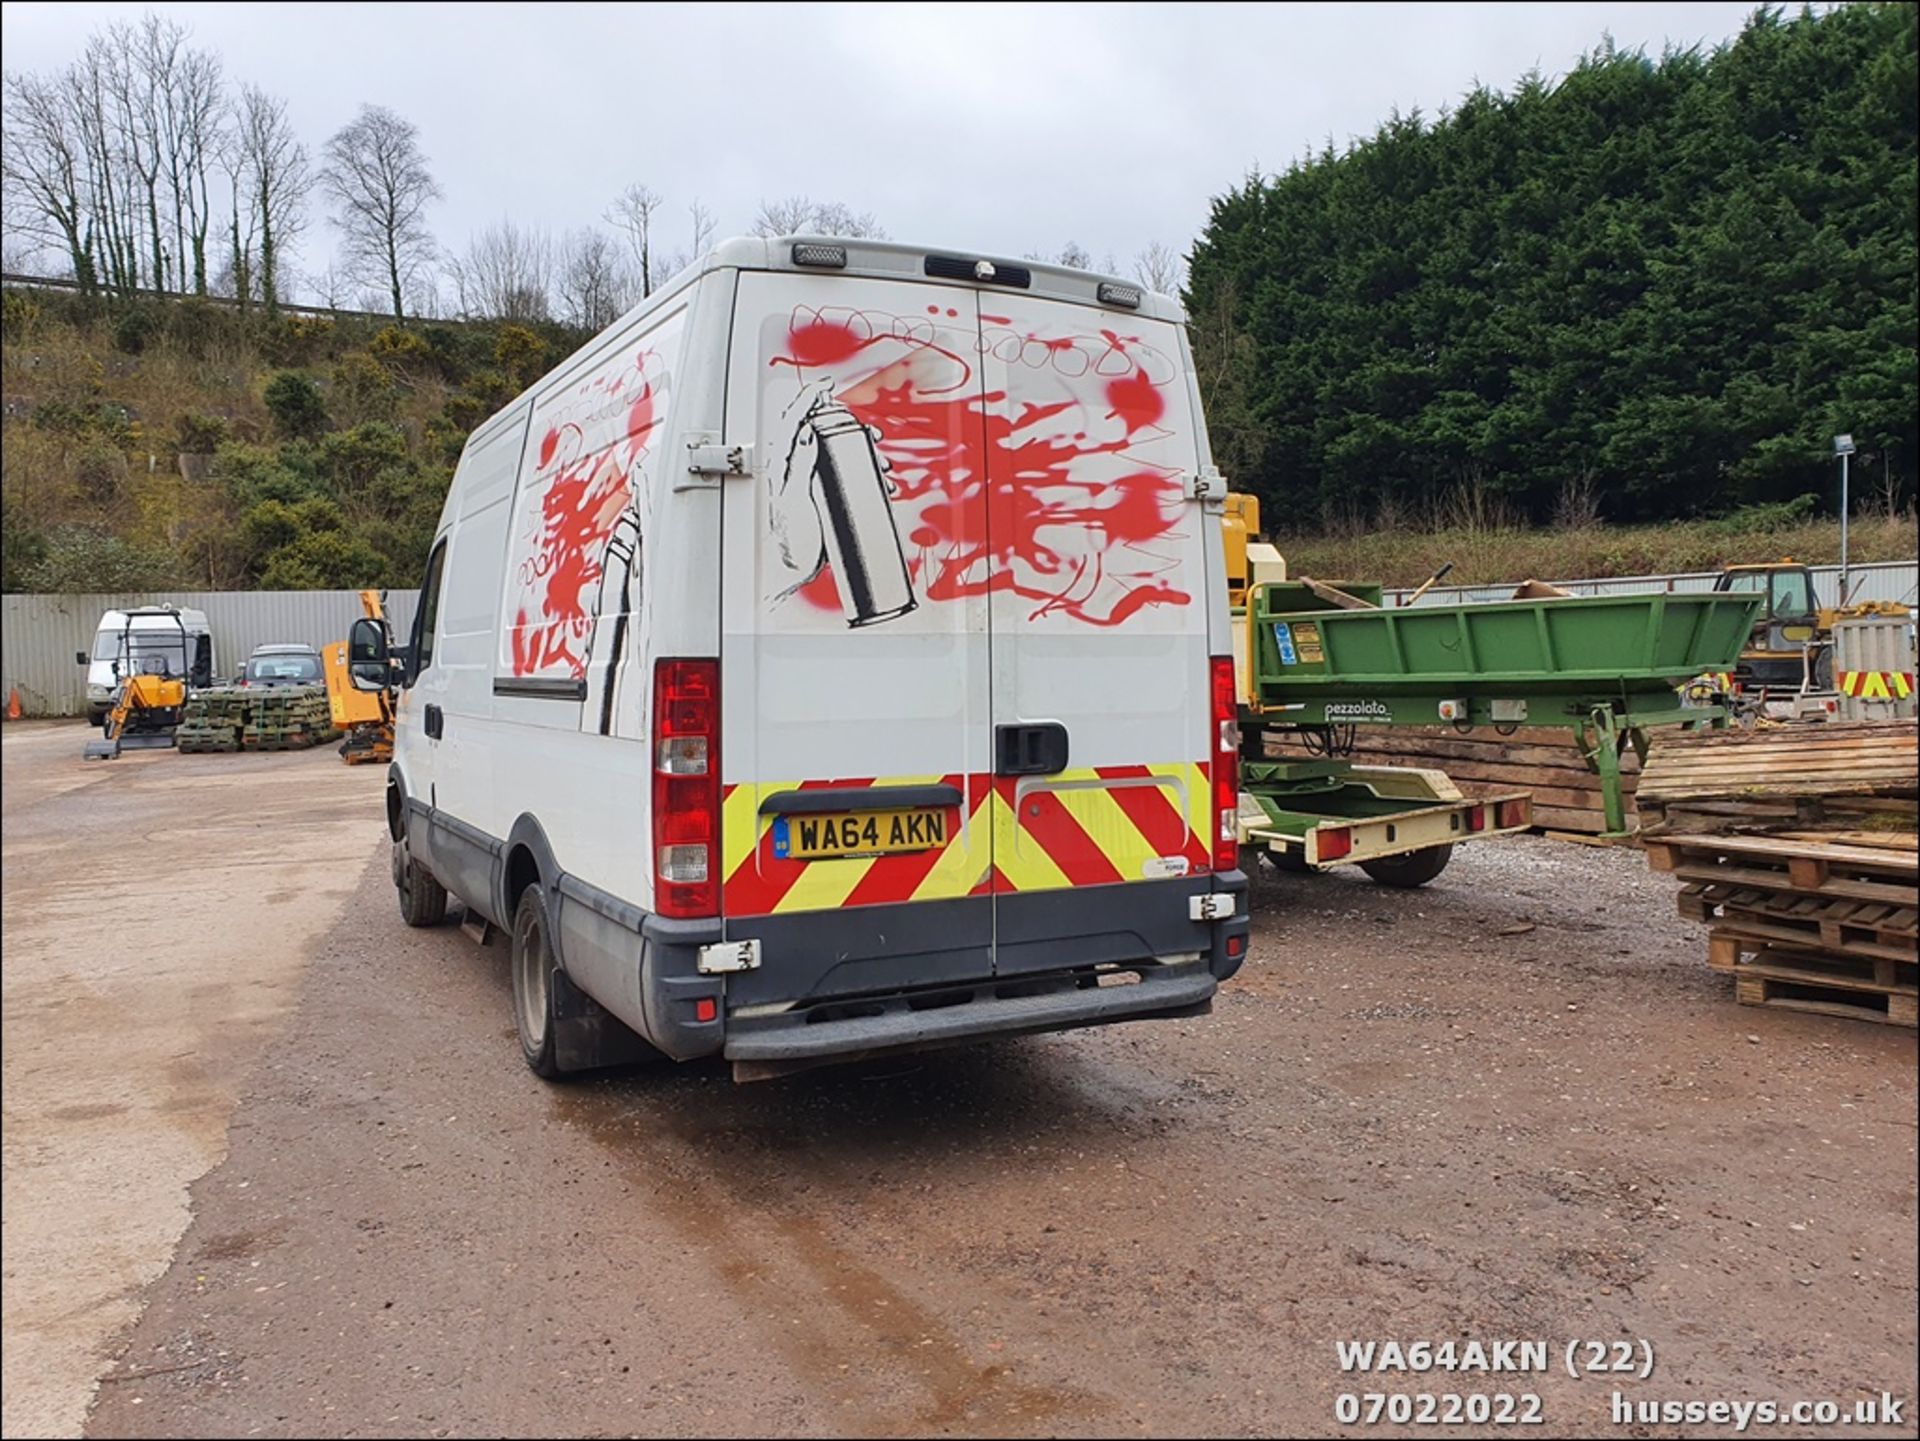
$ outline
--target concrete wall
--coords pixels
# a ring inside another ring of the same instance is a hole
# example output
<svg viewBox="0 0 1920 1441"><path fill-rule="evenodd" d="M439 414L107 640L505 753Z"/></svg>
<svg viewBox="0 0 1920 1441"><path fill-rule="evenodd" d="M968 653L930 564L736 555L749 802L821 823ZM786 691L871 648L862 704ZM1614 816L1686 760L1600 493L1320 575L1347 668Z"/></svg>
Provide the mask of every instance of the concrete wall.
<svg viewBox="0 0 1920 1441"><path fill-rule="evenodd" d="M26 716L71 716L85 713L85 668L75 663L75 652L91 652L95 632L104 610L164 604L205 611L214 637L215 675L225 678L236 675L255 646L271 643L307 643L317 648L346 638L352 622L363 614L356 590L303 592L159 592L77 595L0 595L0 699L17 689ZM385 607L397 634L404 636L411 626L418 591L389 591Z"/></svg>

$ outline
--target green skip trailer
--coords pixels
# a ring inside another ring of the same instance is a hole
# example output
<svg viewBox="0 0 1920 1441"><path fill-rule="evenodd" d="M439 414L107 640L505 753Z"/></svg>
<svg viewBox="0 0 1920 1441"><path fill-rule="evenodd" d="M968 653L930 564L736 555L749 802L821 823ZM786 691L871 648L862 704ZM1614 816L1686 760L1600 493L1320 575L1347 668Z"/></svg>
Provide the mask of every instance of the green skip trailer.
<svg viewBox="0 0 1920 1441"><path fill-rule="evenodd" d="M1651 727L1724 727L1724 708L1685 702L1677 689L1696 675L1733 668L1763 598L1755 592L1532 597L1485 603L1382 608L1380 586L1261 580L1234 614L1241 739L1240 841L1249 863L1264 855L1286 870L1354 863L1383 884L1417 887L1440 873L1457 842L1526 830L1531 824L1531 795L1523 790L1468 799L1441 770L1363 765L1348 759L1358 728L1451 725L1465 734L1483 726L1508 735L1522 726L1567 728L1600 783L1609 834L1627 833L1620 760L1630 745L1644 760ZM1277 761L1268 754L1267 737L1293 731L1312 758Z"/></svg>

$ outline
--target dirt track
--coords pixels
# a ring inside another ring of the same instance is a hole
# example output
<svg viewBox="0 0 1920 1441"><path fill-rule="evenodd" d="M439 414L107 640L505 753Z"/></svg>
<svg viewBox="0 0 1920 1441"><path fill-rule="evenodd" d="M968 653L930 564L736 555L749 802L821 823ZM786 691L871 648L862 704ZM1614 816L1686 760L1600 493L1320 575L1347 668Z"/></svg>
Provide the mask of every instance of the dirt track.
<svg viewBox="0 0 1920 1441"><path fill-rule="evenodd" d="M1342 1378L1333 1345L1343 1339L1648 1337L1659 1358L1654 1381L1620 1383L1630 1397L1790 1399L1915 1396L1915 1036L1895 1028L1738 1008L1701 960L1702 940L1637 854L1530 841L1466 850L1429 892L1399 894L1343 877L1273 879L1259 887L1253 961L1208 1018L1021 1041L738 1088L716 1067L639 1071L555 1089L524 1072L511 1034L503 946L483 953L453 927L409 933L397 918L368 800L368 838L311 870L358 884L305 956L299 996L239 1099L226 1158L192 1188L193 1219L99 1394L90 1434L1326 1434L1340 1390L1537 1391L1550 1435L1603 1427L1610 1381L1551 1376ZM37 800L46 824L86 824L69 792ZM8 944L24 891L16 878L9 811ZM8 1343L14 1342L14 1244L8 1235ZM38 1178L9 1164L8 1205Z"/></svg>

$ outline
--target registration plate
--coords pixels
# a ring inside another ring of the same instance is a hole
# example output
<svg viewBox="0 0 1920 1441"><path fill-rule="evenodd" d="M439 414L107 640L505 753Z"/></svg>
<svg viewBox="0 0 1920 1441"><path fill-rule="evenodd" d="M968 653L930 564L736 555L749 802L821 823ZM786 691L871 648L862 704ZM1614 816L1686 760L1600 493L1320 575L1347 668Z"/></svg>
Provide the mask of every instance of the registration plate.
<svg viewBox="0 0 1920 1441"><path fill-rule="evenodd" d="M777 816L772 825L773 854L778 858L800 860L862 856L932 849L947 845L947 811L935 808Z"/></svg>

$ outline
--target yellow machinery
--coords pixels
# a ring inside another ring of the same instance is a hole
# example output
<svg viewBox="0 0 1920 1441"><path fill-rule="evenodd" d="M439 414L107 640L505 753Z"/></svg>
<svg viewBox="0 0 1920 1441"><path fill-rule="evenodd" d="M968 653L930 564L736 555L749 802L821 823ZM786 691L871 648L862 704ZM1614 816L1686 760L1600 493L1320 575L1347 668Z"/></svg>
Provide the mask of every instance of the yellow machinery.
<svg viewBox="0 0 1920 1441"><path fill-rule="evenodd" d="M1877 615L1905 617L1905 607L1886 602L1862 602L1844 606L1821 606L1810 569L1789 557L1773 563L1731 565L1724 569L1715 584L1715 591L1758 591L1766 598L1732 678L1747 690L1828 691L1834 688L1832 645L1834 625L1841 620Z"/></svg>
<svg viewBox="0 0 1920 1441"><path fill-rule="evenodd" d="M86 743L82 759L115 760L124 749L172 748L189 692L187 674L174 675L166 650L134 647L132 621L129 617L120 659L114 662L116 685L110 710L104 722L101 739ZM184 668L188 651L184 626L176 614L175 623L181 625L182 644L178 653Z"/></svg>
<svg viewBox="0 0 1920 1441"><path fill-rule="evenodd" d="M325 676L333 725L345 733L339 752L348 764L389 762L392 756L393 734L393 698L391 690L363 691L353 686L348 659L348 643L342 640L324 647ZM365 616L385 627L386 623L380 592L367 588L359 593Z"/></svg>

